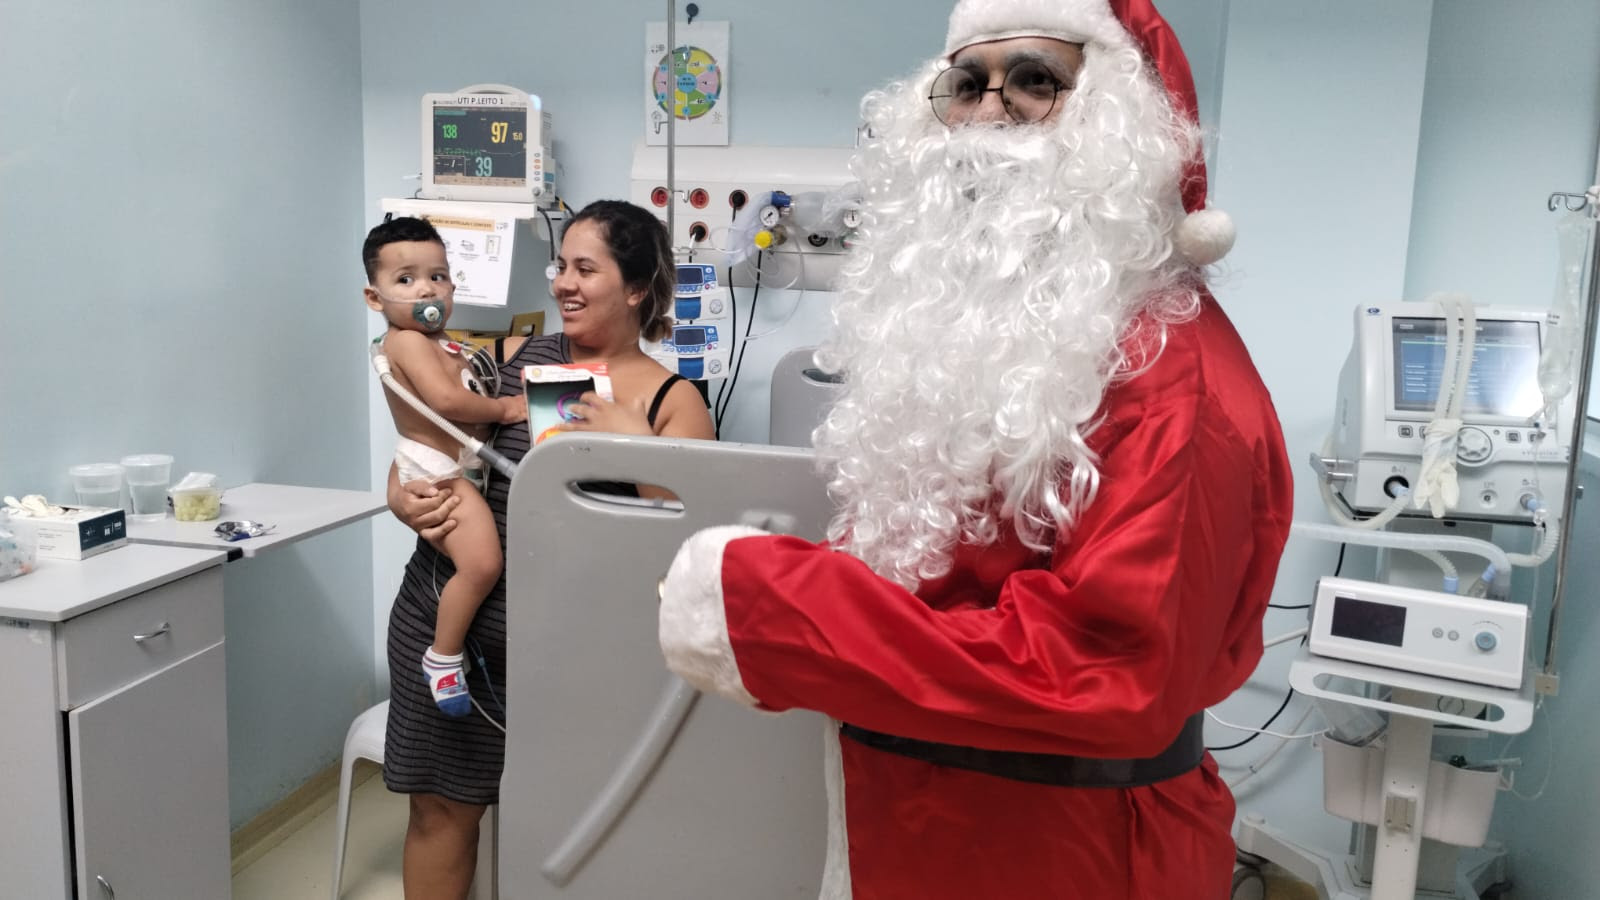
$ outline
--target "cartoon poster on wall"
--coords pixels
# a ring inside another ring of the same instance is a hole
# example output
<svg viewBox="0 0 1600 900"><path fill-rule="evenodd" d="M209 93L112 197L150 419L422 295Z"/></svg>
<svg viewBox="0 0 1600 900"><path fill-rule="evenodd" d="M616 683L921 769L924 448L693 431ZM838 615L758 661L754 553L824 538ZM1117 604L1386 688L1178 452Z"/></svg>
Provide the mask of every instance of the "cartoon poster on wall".
<svg viewBox="0 0 1600 900"><path fill-rule="evenodd" d="M676 47L669 53L666 22L656 22L647 24L645 63L645 127L647 144L666 146L668 116L676 113L675 142L680 145L723 146L729 144L729 22L679 23L675 29Z"/></svg>

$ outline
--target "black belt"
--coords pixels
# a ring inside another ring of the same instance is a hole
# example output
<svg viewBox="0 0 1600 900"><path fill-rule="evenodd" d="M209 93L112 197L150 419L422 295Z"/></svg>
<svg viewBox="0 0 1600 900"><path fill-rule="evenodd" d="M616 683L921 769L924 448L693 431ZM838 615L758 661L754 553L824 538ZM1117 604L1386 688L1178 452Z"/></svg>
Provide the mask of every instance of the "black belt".
<svg viewBox="0 0 1600 900"><path fill-rule="evenodd" d="M872 731L848 724L841 724L840 734L868 747L946 767L968 770L1023 782L1065 787L1096 788L1126 788L1146 786L1185 774L1199 765L1204 756L1203 713L1197 713L1186 721L1176 740L1158 755L1143 759L1105 759L1052 754L990 750L911 739Z"/></svg>

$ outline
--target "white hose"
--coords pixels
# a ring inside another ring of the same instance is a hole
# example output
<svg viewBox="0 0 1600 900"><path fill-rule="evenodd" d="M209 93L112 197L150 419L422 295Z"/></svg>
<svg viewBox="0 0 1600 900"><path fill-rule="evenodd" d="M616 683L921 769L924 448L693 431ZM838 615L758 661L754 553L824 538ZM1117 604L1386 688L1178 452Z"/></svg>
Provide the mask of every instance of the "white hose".
<svg viewBox="0 0 1600 900"><path fill-rule="evenodd" d="M1436 556L1429 556L1436 564L1442 560L1449 565L1441 554L1445 552L1466 553L1486 559L1496 566L1496 583L1504 590L1509 590L1511 561L1503 549L1489 541L1460 536L1411 534L1381 531L1373 531L1319 523L1294 522L1291 527L1291 535L1337 543L1346 543L1406 550L1414 552L1429 551ZM1447 577L1455 575L1453 564L1446 573Z"/></svg>
<svg viewBox="0 0 1600 900"><path fill-rule="evenodd" d="M1328 482L1322 481L1319 486L1327 509L1337 526L1366 531L1375 531L1396 518L1404 508L1409 498L1409 494L1402 494L1394 499L1387 508L1374 517L1364 520L1356 520L1346 515L1338 505ZM1424 548L1405 547L1395 549L1404 549L1422 556L1439 567L1448 585L1459 584L1459 574L1455 565L1444 556L1436 551Z"/></svg>
<svg viewBox="0 0 1600 900"><path fill-rule="evenodd" d="M1445 313L1444 319L1446 330L1446 346L1445 355L1440 368L1439 384L1434 413L1434 419L1445 418L1450 407L1451 397L1449 386L1458 367L1460 348L1460 327L1455 313L1456 295L1438 295L1436 301Z"/></svg>
<svg viewBox="0 0 1600 900"><path fill-rule="evenodd" d="M1403 493L1392 500L1389 506L1377 514L1367 519L1361 520L1348 516L1338 505L1328 481L1320 480L1320 486L1325 505L1331 517L1338 524L1343 527L1368 530L1379 530L1401 515L1409 500L1409 493Z"/></svg>
<svg viewBox="0 0 1600 900"><path fill-rule="evenodd" d="M1544 538L1539 547L1531 554L1508 554L1508 559L1512 565L1523 567L1537 567L1546 562L1553 554L1557 548L1560 537L1560 521L1552 517L1542 526L1544 533Z"/></svg>
<svg viewBox="0 0 1600 900"><path fill-rule="evenodd" d="M382 383L400 399L442 430L445 434L508 478L515 478L516 468L508 459L465 432L426 405L423 401L398 383L394 377L387 357L382 352L378 343L374 341L371 351L371 362Z"/></svg>
<svg viewBox="0 0 1600 900"><path fill-rule="evenodd" d="M1469 384L1469 378L1475 351L1476 329L1476 309L1470 299L1462 295L1447 295L1455 308L1455 312L1450 313L1452 318L1458 313L1461 317L1462 338L1455 371L1456 380L1451 396L1448 417L1452 419L1459 419Z"/></svg>

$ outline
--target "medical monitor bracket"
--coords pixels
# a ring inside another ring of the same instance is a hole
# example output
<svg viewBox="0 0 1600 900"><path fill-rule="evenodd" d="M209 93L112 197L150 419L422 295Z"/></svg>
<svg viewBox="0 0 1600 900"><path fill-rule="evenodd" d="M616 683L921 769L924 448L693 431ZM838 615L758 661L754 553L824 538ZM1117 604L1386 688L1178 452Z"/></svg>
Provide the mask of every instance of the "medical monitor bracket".
<svg viewBox="0 0 1600 900"><path fill-rule="evenodd" d="M419 197L432 200L480 201L555 205L556 167L553 155L551 114L543 110L540 98L507 85L479 84L451 93L426 93L421 100L422 180Z"/></svg>

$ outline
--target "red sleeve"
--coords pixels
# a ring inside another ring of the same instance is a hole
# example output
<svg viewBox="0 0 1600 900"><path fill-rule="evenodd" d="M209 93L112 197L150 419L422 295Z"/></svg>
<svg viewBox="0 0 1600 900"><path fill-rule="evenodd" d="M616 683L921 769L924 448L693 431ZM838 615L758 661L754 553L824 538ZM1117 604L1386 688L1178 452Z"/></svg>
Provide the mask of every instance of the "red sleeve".
<svg viewBox="0 0 1600 900"><path fill-rule="evenodd" d="M1227 695L1247 678L1261 652L1260 624L1289 521L1287 485L1269 458L1274 448L1241 437L1225 419L1190 398L1145 412L1102 453L1102 488L1072 534L1055 547L1050 568L1025 568L1006 576L993 608L941 611L872 572L856 558L789 537L746 537L728 543L720 571L729 635L740 678L766 709L810 708L859 726L908 737L985 748L1122 758L1153 756L1174 738L1186 718Z"/></svg>

